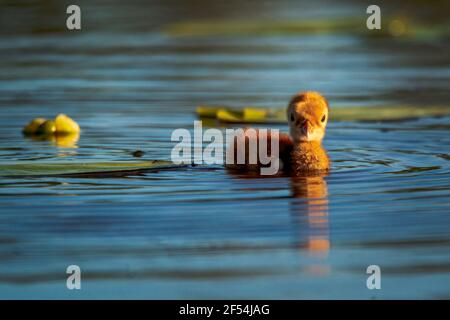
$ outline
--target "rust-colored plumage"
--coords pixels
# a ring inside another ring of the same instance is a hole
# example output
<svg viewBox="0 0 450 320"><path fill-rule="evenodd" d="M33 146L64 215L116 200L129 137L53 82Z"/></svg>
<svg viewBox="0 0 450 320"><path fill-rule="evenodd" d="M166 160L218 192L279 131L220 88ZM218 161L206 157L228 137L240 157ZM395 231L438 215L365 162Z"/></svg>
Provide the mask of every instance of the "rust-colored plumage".
<svg viewBox="0 0 450 320"><path fill-rule="evenodd" d="M291 99L287 109L287 116L290 135L284 134L279 134L279 156L282 170L291 174L298 175L314 171L328 171L330 166L330 161L325 150L322 146L321 141L325 135L326 127L328 120L328 103L325 98L316 92L304 92L296 95ZM262 165L259 161L256 165L249 165L249 141L259 138L260 131L256 129L256 135L247 133L251 130L245 129L245 164L237 164L231 165L227 164L228 167L236 169L252 171ZM235 139L234 148L228 151L233 151L236 159L237 148L239 147L239 141ZM271 155L270 146L271 135L269 134L267 143L269 150L268 154Z"/></svg>

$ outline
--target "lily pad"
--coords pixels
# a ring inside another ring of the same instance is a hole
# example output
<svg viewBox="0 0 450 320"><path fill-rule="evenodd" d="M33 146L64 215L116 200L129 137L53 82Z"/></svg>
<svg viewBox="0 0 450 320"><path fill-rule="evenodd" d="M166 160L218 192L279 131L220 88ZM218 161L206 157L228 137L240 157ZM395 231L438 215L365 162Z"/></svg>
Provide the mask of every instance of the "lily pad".
<svg viewBox="0 0 450 320"><path fill-rule="evenodd" d="M450 106L426 106L422 107L412 106L372 106L370 107L342 107L332 108L330 112L330 121L398 121L429 117L435 117L450 116ZM197 108L197 115L201 118L214 118L220 122L229 123L287 123L285 108L278 108L272 109L253 107L246 107L241 109L226 107L210 106L201 106Z"/></svg>
<svg viewBox="0 0 450 320"><path fill-rule="evenodd" d="M341 121L398 121L422 118L450 116L450 106L426 106L422 107L414 106L376 106L372 107L348 107L331 109L330 120Z"/></svg>
<svg viewBox="0 0 450 320"><path fill-rule="evenodd" d="M311 35L340 34L349 34L367 37L402 37L416 39L423 39L446 38L450 33L450 23L444 23L439 24L433 23L425 23L422 21L414 21L409 17L395 15L383 17L383 27L379 30L369 30L366 26L366 18L345 17L321 19L274 20L238 20L234 19L214 20L188 20L169 24L163 28L163 33L175 37L182 37L239 36L288 36Z"/></svg>
<svg viewBox="0 0 450 320"><path fill-rule="evenodd" d="M4 163L0 164L0 176L61 176L84 177L119 176L123 176L135 173L139 174L144 172L183 167L183 165L174 165L171 161L154 160L152 161L128 162L85 162L79 163L69 162L34 162L34 161L10 163Z"/></svg>
<svg viewBox="0 0 450 320"><path fill-rule="evenodd" d="M211 20L183 21L168 25L164 28L164 32L171 36L183 37L198 36L217 36L270 35L289 35L308 34L312 33L321 34L343 32L361 32L365 26L364 21L360 19L350 18L345 19L325 20L295 20L291 21L283 20L279 21L257 20Z"/></svg>

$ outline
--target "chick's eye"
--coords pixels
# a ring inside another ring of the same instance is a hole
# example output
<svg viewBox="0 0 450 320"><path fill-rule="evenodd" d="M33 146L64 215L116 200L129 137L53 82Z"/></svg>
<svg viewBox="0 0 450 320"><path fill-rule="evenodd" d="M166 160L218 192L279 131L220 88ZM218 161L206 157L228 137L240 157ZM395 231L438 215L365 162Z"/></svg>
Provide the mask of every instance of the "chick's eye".
<svg viewBox="0 0 450 320"><path fill-rule="evenodd" d="M294 120L294 115L292 113L290 118L293 123Z"/></svg>
<svg viewBox="0 0 450 320"><path fill-rule="evenodd" d="M321 120L322 124L326 119L326 116L324 114Z"/></svg>

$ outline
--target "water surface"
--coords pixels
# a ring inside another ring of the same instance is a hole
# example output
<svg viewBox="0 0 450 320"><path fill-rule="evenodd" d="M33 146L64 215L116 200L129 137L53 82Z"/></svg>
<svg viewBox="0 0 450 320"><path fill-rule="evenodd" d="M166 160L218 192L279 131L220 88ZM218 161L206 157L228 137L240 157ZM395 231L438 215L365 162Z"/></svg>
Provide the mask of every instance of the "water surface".
<svg viewBox="0 0 450 320"><path fill-rule="evenodd" d="M333 162L331 174L325 177L278 177L266 179L233 175L219 166L168 171L116 178L99 179L50 177L4 178L0 180L0 298L355 298L450 298L450 214L449 117L373 123L330 122L324 144ZM8 3L2 8L3 29L0 38L0 163L94 161L135 161L131 153L138 149L145 151L143 159L170 160L171 134L175 128L192 128L197 104L274 107L285 105L292 94L300 90L318 90L328 97L332 109L352 105L446 105L450 97L450 48L447 41L383 37L366 38L352 34L186 37L172 37L161 32L166 25L185 20L263 18L339 17L365 13L365 6L351 2L301 5L295 2L241 6L233 1L209 6L204 0L191 5L181 2L157 2L144 6L137 1L125 4L118 1L80 4L83 11L83 31L64 31L65 5L44 1L25 6ZM36 116L52 117L61 111L77 119L83 131L74 147L24 138L19 129ZM74 264L82 268L82 291L66 290L66 266ZM382 267L382 290L366 289L366 267L373 264ZM287 125L269 126L286 131Z"/></svg>

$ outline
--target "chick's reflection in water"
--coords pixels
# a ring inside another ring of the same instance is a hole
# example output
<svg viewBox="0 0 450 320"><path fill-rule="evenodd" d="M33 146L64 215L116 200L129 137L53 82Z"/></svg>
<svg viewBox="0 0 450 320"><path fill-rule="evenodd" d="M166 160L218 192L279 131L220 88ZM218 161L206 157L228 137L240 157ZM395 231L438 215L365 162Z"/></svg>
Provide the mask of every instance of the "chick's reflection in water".
<svg viewBox="0 0 450 320"><path fill-rule="evenodd" d="M309 256L315 259L319 259L322 264L313 264L308 267L308 271L315 275L327 275L329 272L329 267L323 264L328 256L330 248L328 208L329 201L327 184L325 178L326 174L317 173L316 175L310 175L302 177L291 177L292 200L290 209L292 216L299 229L299 246L307 252Z"/></svg>
<svg viewBox="0 0 450 320"><path fill-rule="evenodd" d="M326 181L323 176L311 176L307 177L293 177L291 181L292 187L292 196L297 199L304 199L304 201L294 201L291 205L291 211L294 217L298 218L302 222L307 223L309 231L309 235L307 239L306 248L312 253L316 253L322 256L326 256L330 247L328 227L328 193Z"/></svg>
<svg viewBox="0 0 450 320"><path fill-rule="evenodd" d="M327 184L325 178L327 174L318 172L314 175L310 174L303 176L299 176L285 177L290 180L291 190L291 197L289 205L290 215L295 236L295 246L299 248L299 253L307 252L306 272L314 276L325 276L329 274L330 269L327 263L328 256L331 245L329 233L329 226L328 207L329 205ZM245 172L229 169L228 173L240 179L253 179L270 180L272 178L278 178L281 176L262 176L252 172Z"/></svg>

